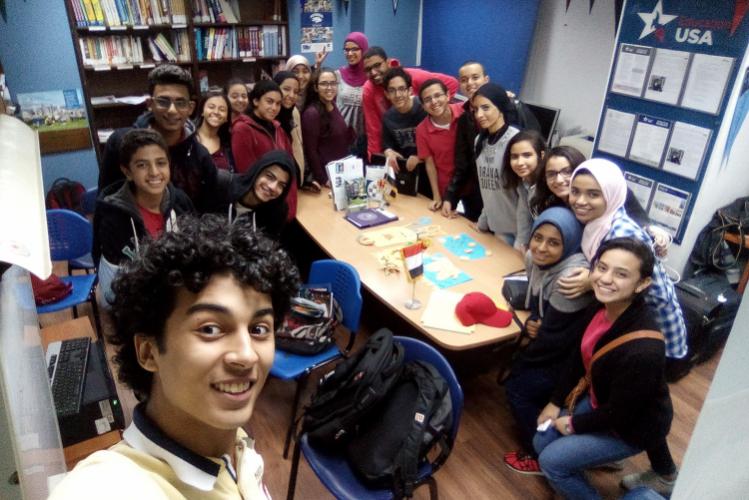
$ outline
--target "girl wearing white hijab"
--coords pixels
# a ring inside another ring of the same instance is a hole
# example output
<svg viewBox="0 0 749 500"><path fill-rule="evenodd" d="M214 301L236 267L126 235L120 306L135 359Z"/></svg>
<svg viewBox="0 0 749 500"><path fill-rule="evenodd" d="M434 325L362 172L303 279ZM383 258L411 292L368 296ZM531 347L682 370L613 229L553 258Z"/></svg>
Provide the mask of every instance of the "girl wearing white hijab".
<svg viewBox="0 0 749 500"><path fill-rule="evenodd" d="M578 220L585 225L581 244L582 250L587 259L591 260L602 242L617 237L631 237L646 243L653 249L653 239L629 217L624 209L627 187L622 171L617 165L606 159L596 158L584 162L578 166L572 174L569 198L570 206ZM661 262L657 259L652 277L653 281L646 294L646 300L658 313L657 321L666 341L666 356L672 358L682 358L687 354L686 331L683 315L676 296L673 283L666 273ZM587 269L580 268L577 273L559 280L560 291L569 297L575 297L591 289Z"/></svg>

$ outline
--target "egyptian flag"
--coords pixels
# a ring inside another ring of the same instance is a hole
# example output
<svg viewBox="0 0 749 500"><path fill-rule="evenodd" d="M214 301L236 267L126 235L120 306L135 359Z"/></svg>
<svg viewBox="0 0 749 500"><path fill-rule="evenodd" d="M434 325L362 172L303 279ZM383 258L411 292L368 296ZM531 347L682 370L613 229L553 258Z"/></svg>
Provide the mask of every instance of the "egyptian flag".
<svg viewBox="0 0 749 500"><path fill-rule="evenodd" d="M417 242L417 243L401 249L401 254L410 280L414 280L423 274L424 270L423 263L423 253L425 248L422 242Z"/></svg>

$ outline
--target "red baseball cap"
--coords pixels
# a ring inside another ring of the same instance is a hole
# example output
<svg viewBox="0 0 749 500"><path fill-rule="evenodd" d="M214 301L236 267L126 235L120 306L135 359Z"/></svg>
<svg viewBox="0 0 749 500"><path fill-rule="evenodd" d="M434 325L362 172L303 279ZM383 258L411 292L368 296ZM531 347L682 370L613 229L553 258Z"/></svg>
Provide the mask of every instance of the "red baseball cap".
<svg viewBox="0 0 749 500"><path fill-rule="evenodd" d="M461 323L465 326L470 326L479 323L494 327L502 328L508 326L512 320L512 313L499 309L491 298L485 294L480 292L472 292L465 295L456 306L455 313Z"/></svg>

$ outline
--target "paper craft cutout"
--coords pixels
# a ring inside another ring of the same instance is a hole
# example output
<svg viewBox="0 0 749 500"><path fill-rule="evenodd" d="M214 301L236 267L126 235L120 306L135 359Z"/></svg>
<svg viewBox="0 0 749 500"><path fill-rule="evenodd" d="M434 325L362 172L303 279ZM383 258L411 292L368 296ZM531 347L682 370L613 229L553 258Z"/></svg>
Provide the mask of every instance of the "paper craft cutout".
<svg viewBox="0 0 749 500"><path fill-rule="evenodd" d="M399 245L403 246L417 242L417 234L412 230L406 227L400 226L395 227L388 227L376 230L365 232L359 239L360 243L377 247L384 247L394 245Z"/></svg>
<svg viewBox="0 0 749 500"><path fill-rule="evenodd" d="M461 233L457 235L450 235L440 238L439 240L446 249L462 260L472 260L484 258L487 254L485 247L477 242L465 233Z"/></svg>
<svg viewBox="0 0 749 500"><path fill-rule="evenodd" d="M454 311L457 304L462 298L464 294L438 289L434 289L431 294L427 305L421 317L421 322L425 327L449 331L466 334L472 334L475 330L475 324L467 327L462 325L456 316Z"/></svg>
<svg viewBox="0 0 749 500"><path fill-rule="evenodd" d="M448 288L472 280L470 276L456 266L444 255L439 253L424 256L424 274L427 279L441 289Z"/></svg>

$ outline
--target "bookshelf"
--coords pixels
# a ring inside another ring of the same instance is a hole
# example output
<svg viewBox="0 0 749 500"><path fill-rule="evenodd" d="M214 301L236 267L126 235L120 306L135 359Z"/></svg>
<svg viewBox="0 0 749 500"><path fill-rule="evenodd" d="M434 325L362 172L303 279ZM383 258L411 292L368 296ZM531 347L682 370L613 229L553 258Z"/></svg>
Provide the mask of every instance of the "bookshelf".
<svg viewBox="0 0 749 500"><path fill-rule="evenodd" d="M167 63L178 64L190 71L196 84L195 95L199 96L210 86L222 86L231 78L238 77L248 82L270 77L288 56L288 25L286 0L65 0L78 65L97 157L101 160L102 147L112 130L131 125L144 110L147 91L147 73L157 65Z"/></svg>

